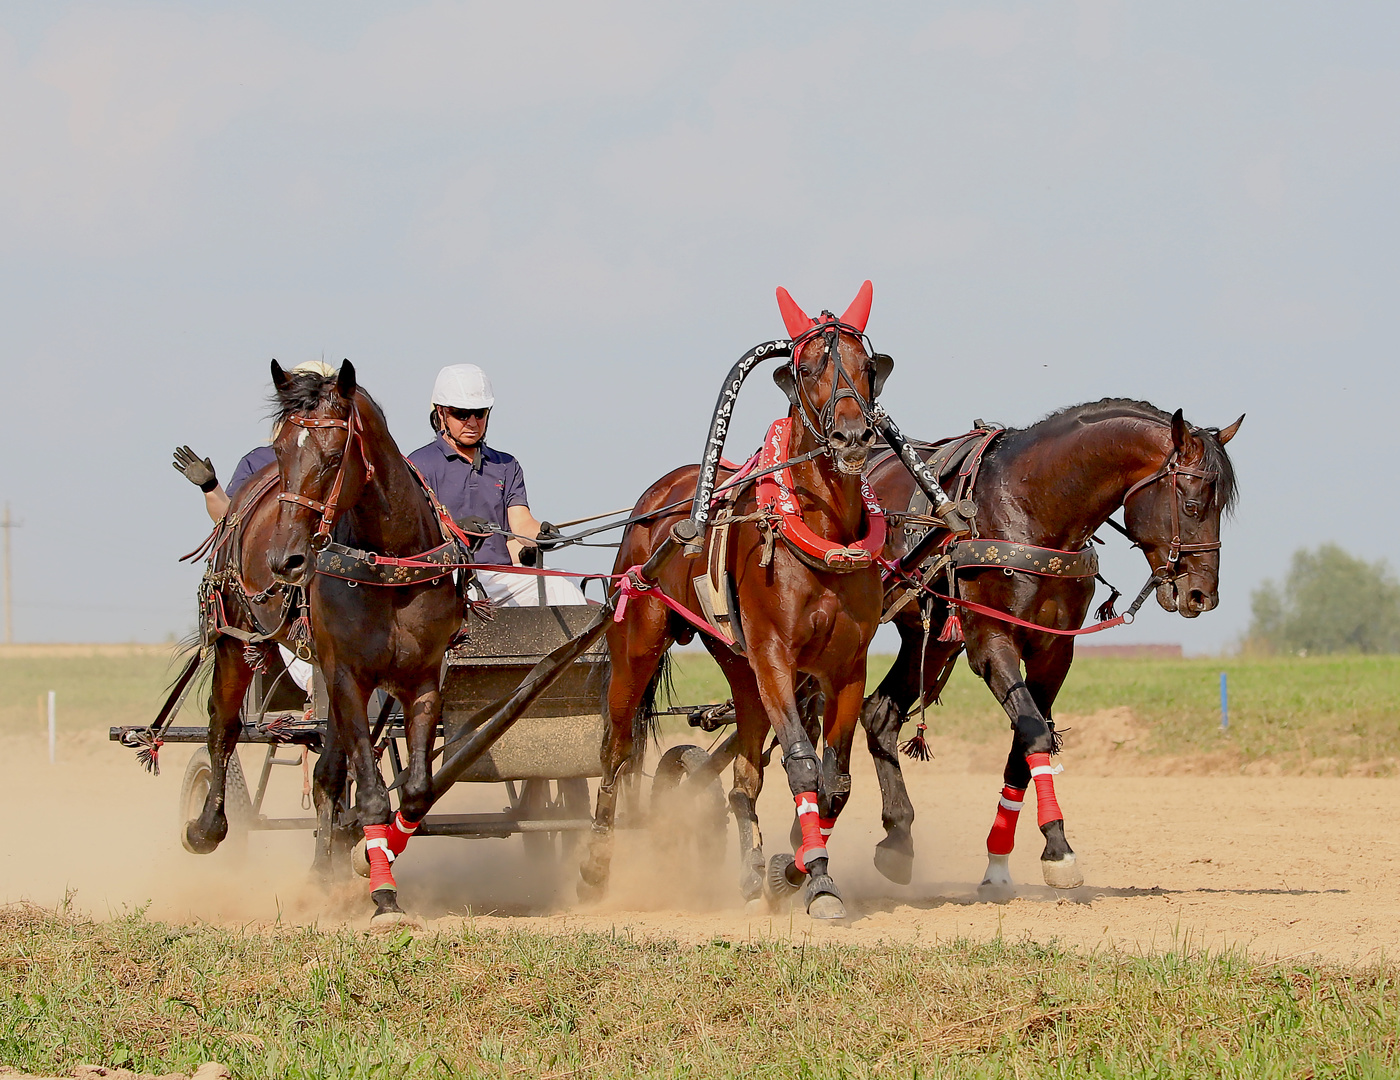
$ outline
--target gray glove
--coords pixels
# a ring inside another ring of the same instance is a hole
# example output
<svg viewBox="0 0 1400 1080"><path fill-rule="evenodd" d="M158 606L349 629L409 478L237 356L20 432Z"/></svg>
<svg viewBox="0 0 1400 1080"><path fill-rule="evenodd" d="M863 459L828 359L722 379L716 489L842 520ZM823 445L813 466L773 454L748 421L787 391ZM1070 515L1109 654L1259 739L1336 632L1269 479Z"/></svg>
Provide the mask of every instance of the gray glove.
<svg viewBox="0 0 1400 1080"><path fill-rule="evenodd" d="M186 446L175 448L173 467L204 492L210 492L219 484L212 461L208 458L200 459L187 444Z"/></svg>

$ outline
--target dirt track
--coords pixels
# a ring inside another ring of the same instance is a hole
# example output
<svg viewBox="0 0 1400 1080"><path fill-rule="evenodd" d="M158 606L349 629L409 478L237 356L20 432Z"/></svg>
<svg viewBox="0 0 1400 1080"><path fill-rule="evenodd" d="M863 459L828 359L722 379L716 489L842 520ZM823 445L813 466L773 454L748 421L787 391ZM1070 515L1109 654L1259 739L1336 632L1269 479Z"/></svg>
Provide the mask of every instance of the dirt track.
<svg viewBox="0 0 1400 1080"><path fill-rule="evenodd" d="M1142 774L1200 765L1132 757L1121 710L1079 720L1080 744L1068 747L1058 792L1088 884L1068 894L1041 886L1032 800L1028 802L1012 863L1022 894L1007 904L978 903L975 886L983 869L981 850L999 787L996 752L943 744L934 763L906 766L918 812L916 877L910 886L890 885L871 867L870 848L881 835L874 778L864 751L857 751L854 796L832 843L833 865L855 918L846 927L814 924L804 916L746 911L738 898L731 853L722 869L688 873L664 859L679 834L624 833L619 840L615 887L606 902L588 909L572 902L572 870L542 869L526 861L519 841L420 840L396 867L405 905L428 921L470 913L481 922L561 931L584 928L687 939L811 934L814 940L938 940L961 935L1053 938L1087 947L1162 949L1176 941L1214 948L1236 944L1268 958L1315 954L1339 961L1367 961L1400 953L1398 781L1381 779ZM0 810L14 827L0 856L0 899L57 903L73 888L75 905L102 915L147 905L153 917L245 922L271 920L364 923L367 904L360 879L330 897L307 883L308 834L255 835L242 865L223 851L207 858L187 855L176 842L175 804L186 751L167 747L164 775L154 780L137 770L128 753L88 736L60 744L60 764L49 767L38 742L7 741L0 764ZM760 806L771 852L780 850L791 811L781 774L774 769ZM301 770L283 769L277 812L296 812ZM467 790L457 804L496 809L505 801L499 787Z"/></svg>

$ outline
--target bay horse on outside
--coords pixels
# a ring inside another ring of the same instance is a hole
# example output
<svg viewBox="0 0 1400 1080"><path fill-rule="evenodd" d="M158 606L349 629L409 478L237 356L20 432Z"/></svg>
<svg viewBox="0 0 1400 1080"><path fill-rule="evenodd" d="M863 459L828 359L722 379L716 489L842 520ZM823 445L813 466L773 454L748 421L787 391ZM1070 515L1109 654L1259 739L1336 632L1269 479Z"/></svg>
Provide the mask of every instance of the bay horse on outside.
<svg viewBox="0 0 1400 1080"><path fill-rule="evenodd" d="M765 889L782 896L804 887L807 912L815 918L841 918L846 913L829 867L825 840L850 793L849 758L865 685L867 652L880 616L882 585L876 558L884 543L884 519L861 475L876 438L870 411L891 366L865 349L864 332L872 300L868 281L843 316L807 317L780 287L777 298L792 342L792 359L773 374L792 405L765 438L759 469L790 462L789 467L741 488L728 506L728 536L721 542L714 527L704 537L704 559L675 558L659 573L658 588L693 611L700 607L695 576L723 555L715 573L728 581L743 653L706 635L705 643L729 682L735 707L738 743L730 805L740 829L741 892L755 900ZM695 631L650 592L632 598L608 632L611 674L607 698L608 717L593 837L581 873L581 895L602 890L608 877L618 783L644 756L648 700L667 650L675 640L688 641ZM624 533L614 573L645 563L687 515L700 467L687 465L664 476L641 496L633 515L646 515L683 501L687 509L658 514ZM762 785L763 745L770 727L777 736L802 835L795 856L775 856L767 871L754 806ZM797 689L804 672L814 678L824 696L824 756L820 761L802 722Z"/></svg>
<svg viewBox="0 0 1400 1080"><path fill-rule="evenodd" d="M330 728L344 754L332 754L343 771L347 755L355 779L358 820L364 831L376 920L401 916L391 866L432 804L430 758L442 708L440 677L445 652L462 623L463 599L453 568L467 560L442 511L400 452L376 403L357 385L354 367L347 359L335 377L288 376L274 360L272 371L281 430L275 441L281 485L276 514L267 535L267 560L273 578L281 587L305 590L316 657L328 688ZM409 758L399 811L394 815L372 745L366 704L380 686L402 703Z"/></svg>
<svg viewBox="0 0 1400 1080"><path fill-rule="evenodd" d="M1198 428L1145 402L1108 399L1067 408L1024 430L987 429L972 434L981 441L981 459L952 457L952 469L972 481L970 497L975 506L974 539L951 544L949 561L930 576L936 584L951 569L955 592L940 591L1034 624L1064 631L1082 628L1094 594L1097 563L1090 538L1122 506L1127 534L1149 561L1160 607L1191 619L1217 606L1221 518L1236 499L1235 475L1225 448L1245 417L1224 429ZM1051 709L1073 661L1075 636L1054 635L967 609L957 610L925 589L916 589L895 618L902 644L893 667L864 704L862 716L881 789L886 837L877 847L875 864L889 879L906 884L912 875L912 810L897 756L900 729L915 702L936 700L961 651L1009 716L1013 733L997 815L987 842L989 863L984 886L1011 886L1008 863L1025 791L1035 781L1039 825L1046 842L1041 858L1045 881L1058 889L1083 884L1054 793L1050 755L1059 749ZM908 568L928 566L945 535L931 529L921 538L893 528L886 556ZM886 508L910 506L911 475L891 456L873 466L869 479ZM1111 617L1112 599L1098 617Z"/></svg>

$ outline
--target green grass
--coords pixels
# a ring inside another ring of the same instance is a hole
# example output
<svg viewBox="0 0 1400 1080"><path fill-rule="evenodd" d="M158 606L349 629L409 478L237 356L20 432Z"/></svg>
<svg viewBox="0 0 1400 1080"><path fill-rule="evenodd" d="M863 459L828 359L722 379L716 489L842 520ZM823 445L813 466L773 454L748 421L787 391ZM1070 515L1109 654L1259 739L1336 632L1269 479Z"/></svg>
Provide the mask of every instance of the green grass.
<svg viewBox="0 0 1400 1080"><path fill-rule="evenodd" d="M1208 955L1183 947L1152 957L1078 952L1001 940L866 948L780 940L690 945L601 934L546 935L460 926L434 933L379 936L298 927L259 931L156 923L135 915L103 923L19 904L0 911L0 1062L23 1069L65 1071L85 1060L155 1073L189 1071L203 1059L221 1060L240 1078L479 1076L892 1077L1381 1077L1400 1069L1400 992L1389 968L1358 970L1300 964L1256 965L1237 953Z"/></svg>
<svg viewBox="0 0 1400 1080"><path fill-rule="evenodd" d="M1075 663L1054 707L1057 715L1081 715L1124 705L1152 732L1146 749L1155 754L1218 755L1241 764L1268 758L1286 772L1318 767L1320 758L1340 772L1369 762L1379 774L1394 774L1400 761L1400 656L1341 656L1302 658L1222 658L1165 660L1083 659ZM943 694L941 706L928 710L931 731L978 743L1007 741L1007 720L986 688L961 659ZM729 692L710 657L689 652L676 654L675 699L685 703L724 699ZM1228 672L1230 691L1230 731L1220 733L1219 672ZM893 658L871 656L869 685L872 689L887 670Z"/></svg>
<svg viewBox="0 0 1400 1080"><path fill-rule="evenodd" d="M1145 750L1152 753L1219 757L1225 769L1264 758L1286 772L1320 769L1340 772L1364 766L1380 774L1394 774L1400 761L1400 656L1332 656L1328 657L1159 660L1086 659L1076 662L1056 705L1058 716L1084 714L1124 705L1151 731ZM174 671L164 656L137 656L84 658L0 658L0 734L43 734L40 699L48 689L55 689L60 730L102 732L110 725L144 723L153 718ZM972 742L1002 744L1008 724L986 689L960 661L938 707L928 711L932 731ZM729 690L707 654L675 653L675 702L690 704L726 699ZM1219 672L1230 674L1231 730L1219 732ZM871 657L871 687L886 672L891 657ZM196 723L201 711L197 699L188 702L181 722ZM683 730L684 721L676 717L668 726Z"/></svg>

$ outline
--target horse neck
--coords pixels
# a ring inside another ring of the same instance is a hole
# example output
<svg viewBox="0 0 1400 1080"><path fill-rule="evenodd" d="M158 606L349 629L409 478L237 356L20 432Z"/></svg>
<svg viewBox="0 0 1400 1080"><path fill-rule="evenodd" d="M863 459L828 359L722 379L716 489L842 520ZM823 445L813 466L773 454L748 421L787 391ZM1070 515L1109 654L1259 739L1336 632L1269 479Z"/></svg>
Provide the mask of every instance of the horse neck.
<svg viewBox="0 0 1400 1080"><path fill-rule="evenodd" d="M415 554L441 543L440 532L428 501L383 422L374 409L362 401L358 407L363 426L362 439L375 475L363 486L360 496L346 514L350 546L397 556Z"/></svg>
<svg viewBox="0 0 1400 1080"><path fill-rule="evenodd" d="M1043 441L1030 439L1010 455L997 455L992 469L984 472L982 489L992 486L1007 497L997 500L999 522L992 523L999 533L1004 530L1019 534L1006 537L1067 550L1078 550L1121 504L1130 487L1159 469L1171 449L1171 429L1143 417L1122 416L1078 425L1066 434ZM984 535L992 535L992 530L983 528Z"/></svg>
<svg viewBox="0 0 1400 1080"><path fill-rule="evenodd" d="M819 535L838 542L851 543L862 535L864 508L860 487L861 477L842 473L836 469L833 457L828 454L793 466L791 470L795 494L805 522ZM797 458L818 448L817 440L803 422L798 410L795 406L790 413L793 434L789 442L788 458Z"/></svg>

